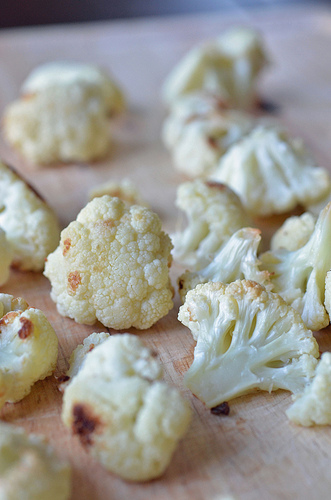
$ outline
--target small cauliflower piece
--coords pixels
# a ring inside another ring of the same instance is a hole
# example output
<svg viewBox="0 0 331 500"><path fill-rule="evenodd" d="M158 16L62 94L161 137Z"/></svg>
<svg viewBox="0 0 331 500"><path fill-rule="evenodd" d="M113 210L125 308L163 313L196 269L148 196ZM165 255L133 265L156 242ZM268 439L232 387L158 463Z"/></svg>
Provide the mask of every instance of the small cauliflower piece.
<svg viewBox="0 0 331 500"><path fill-rule="evenodd" d="M7 402L15 402L19 401L29 394L34 383L52 374L56 366L58 351L58 340L55 332L42 311L32 308L21 298L17 299L10 295L0 293L0 312L1 316L0 323L0 408Z"/></svg>
<svg viewBox="0 0 331 500"><path fill-rule="evenodd" d="M10 267L14 257L13 250L12 246L8 240L4 231L0 228L0 286L6 283L9 277L10 271Z"/></svg>
<svg viewBox="0 0 331 500"><path fill-rule="evenodd" d="M240 27L229 30L214 40L200 45L192 49L174 68L166 80L163 87L163 98L166 103L171 103L183 95L199 90L209 91L216 94L231 107L248 108L252 107L256 101L256 82L259 75L268 62L260 35L254 30L247 27Z"/></svg>
<svg viewBox="0 0 331 500"><path fill-rule="evenodd" d="M189 406L177 390L158 380L162 374L162 369L150 350L135 336L127 334L114 335L97 347L87 356L83 366L66 389L64 395L62 417L63 422L80 440L82 445L107 469L125 479L133 481L146 481L161 475L168 465L179 440L187 430L191 414Z"/></svg>
<svg viewBox="0 0 331 500"><path fill-rule="evenodd" d="M197 342L194 353L194 360L184 379L187 386L194 394L210 408L214 407L225 401L257 389L272 391L280 388L296 393L302 391L307 381L313 376L318 356L318 346L311 331L307 329L299 314L278 295L267 291L263 286L248 280L239 280L227 285L220 283L210 283L198 285L195 289L188 292L184 304L179 311L178 319L191 330L193 337Z"/></svg>
<svg viewBox="0 0 331 500"><path fill-rule="evenodd" d="M324 352L317 366L315 375L312 381L305 389L303 393L296 396L293 404L286 412L289 419L295 423L303 426L324 425L331 425L331 353Z"/></svg>
<svg viewBox="0 0 331 500"><path fill-rule="evenodd" d="M5 232L13 253L12 262L13 267L23 270L40 271L44 269L45 260L48 254L54 250L58 244L60 236L60 231L57 217L53 211L33 188L28 184L11 168L0 162L0 226Z"/></svg>
<svg viewBox="0 0 331 500"><path fill-rule="evenodd" d="M241 279L253 280L263 285L268 289L272 287L269 277L269 272L259 270L260 262L257 257L258 247L261 240L260 230L252 228L244 228L237 231L226 241L210 263L204 268L196 272L187 271L178 278L179 293L183 303L184 302L187 292L195 287L198 283L217 282L230 283L236 280Z"/></svg>
<svg viewBox="0 0 331 500"><path fill-rule="evenodd" d="M57 457L52 447L40 436L33 434L27 435L25 430L0 421L0 500L46 500L69 500L71 490L71 469L67 462Z"/></svg>
<svg viewBox="0 0 331 500"><path fill-rule="evenodd" d="M149 206L142 198L138 190L134 184L128 179L126 178L121 181L110 181L99 185L91 189L88 196L89 200L90 201L96 197L101 197L105 195L108 195L113 197L117 197L124 201L130 205L136 205Z"/></svg>
<svg viewBox="0 0 331 500"><path fill-rule="evenodd" d="M181 184L178 189L176 203L177 207L185 212L188 220L188 225L183 231L179 231L172 236L174 248L173 255L175 260L188 266L193 270L198 270L207 265L223 244L234 232L241 228L249 225L249 220L238 196L229 188L223 184L212 182L205 182L198 180Z"/></svg>
<svg viewBox="0 0 331 500"><path fill-rule="evenodd" d="M169 269L171 262L171 242L169 236L161 230L161 222L158 216L147 208L136 205L129 207L121 200L107 196L92 200L79 214L76 220L62 231L60 245L48 258L45 267L45 276L49 278L52 286L51 296L54 301L60 314L72 318L79 323L93 324L98 320L106 326L116 329L125 329L133 326L139 329L147 329L165 315L173 306L172 298L173 292L169 277Z"/></svg>
<svg viewBox="0 0 331 500"><path fill-rule="evenodd" d="M311 236L315 228L316 218L313 214L306 212L303 215L297 216L289 217L283 224L274 234L271 240L271 250L277 250L281 248L284 248L290 251L297 250L306 244Z"/></svg>
<svg viewBox="0 0 331 500"><path fill-rule="evenodd" d="M315 330L319 330L329 325L330 319L325 304L325 285L327 273L331 268L331 255L329 250L331 238L331 203L329 203L321 213L316 223L314 231L306 244L297 250L291 251L282 248L265 253L260 256L263 269L269 271L274 292L279 293L284 299L289 304L300 313L308 328Z"/></svg>
<svg viewBox="0 0 331 500"><path fill-rule="evenodd" d="M226 183L239 195L247 211L253 215L262 216L286 212L294 208L299 204L306 205L323 198L331 185L331 181L327 170L316 166L304 147L302 141L290 139L286 132L276 127L268 126L259 126L248 135L231 147L221 159L217 168L210 178L215 181Z"/></svg>

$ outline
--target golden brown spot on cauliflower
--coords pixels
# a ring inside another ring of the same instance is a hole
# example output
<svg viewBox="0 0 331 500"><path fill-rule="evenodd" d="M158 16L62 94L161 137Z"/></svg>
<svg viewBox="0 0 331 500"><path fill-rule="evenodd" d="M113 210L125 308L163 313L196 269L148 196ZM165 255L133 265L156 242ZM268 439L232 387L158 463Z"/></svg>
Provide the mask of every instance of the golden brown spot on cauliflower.
<svg viewBox="0 0 331 500"><path fill-rule="evenodd" d="M219 148L218 147L218 144L216 138L209 136L208 138L207 136L207 141L210 146L215 149Z"/></svg>
<svg viewBox="0 0 331 500"><path fill-rule="evenodd" d="M208 187L212 188L216 188L220 190L221 191L223 191L227 189L227 186L225 184L213 181L208 181L205 183Z"/></svg>
<svg viewBox="0 0 331 500"><path fill-rule="evenodd" d="M112 228L115 227L115 223L113 219L107 219L103 221L102 220L102 224L108 228Z"/></svg>
<svg viewBox="0 0 331 500"><path fill-rule="evenodd" d="M69 273L68 278L68 283L69 289L68 293L75 294L76 291L78 287L81 283L81 277L78 271L74 271L74 272Z"/></svg>
<svg viewBox="0 0 331 500"><path fill-rule="evenodd" d="M13 323L16 317L20 315L20 312L15 311L11 311L6 314L0 319L0 333L1 331L1 327Z"/></svg>
<svg viewBox="0 0 331 500"><path fill-rule="evenodd" d="M88 351L89 352L93 350L95 346L93 343L91 344L90 345Z"/></svg>
<svg viewBox="0 0 331 500"><path fill-rule="evenodd" d="M19 338L23 340L30 336L33 332L34 327L32 322L28 319L24 317L21 317L19 320L22 325L22 326L18 332L18 334Z"/></svg>
<svg viewBox="0 0 331 500"><path fill-rule="evenodd" d="M63 245L64 246L63 251L63 256L65 256L68 252L71 246L71 240L72 239L68 238L64 240Z"/></svg>
<svg viewBox="0 0 331 500"><path fill-rule="evenodd" d="M77 403L73 408L72 412L73 416L72 430L75 435L78 435L82 445L87 446L91 445L93 443L92 436L96 429L100 424L100 419L93 415L90 406Z"/></svg>

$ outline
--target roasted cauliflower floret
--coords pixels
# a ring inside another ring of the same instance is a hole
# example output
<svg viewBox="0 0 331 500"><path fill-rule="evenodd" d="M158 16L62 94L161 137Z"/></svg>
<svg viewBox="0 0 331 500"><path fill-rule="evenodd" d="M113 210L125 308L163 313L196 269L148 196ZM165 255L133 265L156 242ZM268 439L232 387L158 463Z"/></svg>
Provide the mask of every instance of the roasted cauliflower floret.
<svg viewBox="0 0 331 500"><path fill-rule="evenodd" d="M331 353L324 352L317 366L315 375L311 383L305 389L303 393L296 396L293 404L286 412L289 419L295 423L303 426L324 425L331 425Z"/></svg>
<svg viewBox="0 0 331 500"><path fill-rule="evenodd" d="M196 272L187 271L178 278L179 293L183 302L188 291L194 288L198 283L217 282L230 283L239 279L245 279L252 280L264 285L267 288L271 288L269 272L259 270L260 262L257 257L258 248L261 238L259 229L245 228L237 231L227 240L213 259L206 267Z"/></svg>
<svg viewBox="0 0 331 500"><path fill-rule="evenodd" d="M249 220L239 198L233 191L223 184L206 182L197 180L181 184L178 189L176 203L178 208L184 211L188 220L188 225L183 231L179 231L172 236L174 247L173 255L176 260L196 270L206 266L225 241L236 231L241 228L249 225Z"/></svg>
<svg viewBox="0 0 331 500"><path fill-rule="evenodd" d="M325 305L325 284L327 273L331 268L331 255L329 249L331 238L331 202L321 213L316 223L314 231L306 244L297 250L291 251L282 248L262 254L260 258L262 263L262 268L269 272L273 286L273 291L280 294L284 300L300 313L308 328L315 330L319 330L327 326L330 320Z"/></svg>
<svg viewBox="0 0 331 500"><path fill-rule="evenodd" d="M284 213L294 208L299 204L304 205L321 199L329 189L331 182L328 172L324 169L316 166L299 140L290 139L286 133L278 128L270 126L259 126L240 141L231 147L221 159L217 168L210 179L226 183L240 196L247 211L254 215L265 216L277 213Z"/></svg>
<svg viewBox="0 0 331 500"><path fill-rule="evenodd" d="M28 435L25 430L0 421L0 499L5 500L56 500L69 500L71 488L71 469L67 462L57 457L52 447L40 436L32 434Z"/></svg>
<svg viewBox="0 0 331 500"><path fill-rule="evenodd" d="M56 366L58 350L58 339L53 329L42 311L32 308L22 299L14 299L12 295L0 294L0 408L7 402L17 402L24 398L30 391L33 384L39 380L43 379L52 374Z"/></svg>
<svg viewBox="0 0 331 500"><path fill-rule="evenodd" d="M79 323L93 324L98 320L106 326L116 329L124 329L133 326L139 329L147 329L165 315L173 306L172 300L173 290L169 279L170 253L172 247L170 239L161 229L161 222L158 216L147 208L135 205L130 207L117 198L103 197L92 200L79 214L76 220L62 231L60 245L48 258L45 267L45 274L52 283L51 297L56 302L59 313L72 318Z"/></svg>
<svg viewBox="0 0 331 500"><path fill-rule="evenodd" d="M299 216L293 216L288 218L283 224L274 234L271 240L271 250L276 250L282 248L292 251L299 249L307 243L315 228L316 219L313 214L306 212Z"/></svg>
<svg viewBox="0 0 331 500"><path fill-rule="evenodd" d="M190 177L208 177L216 168L219 160L229 147L240 139L252 129L254 121L250 116L242 112L233 110L226 110L221 106L217 98L204 94L186 96L175 103L163 127L163 140L166 146L171 150L175 167L180 171ZM202 102L198 103L199 95Z"/></svg>
<svg viewBox="0 0 331 500"><path fill-rule="evenodd" d="M96 197L101 197L105 195L108 195L113 197L117 197L124 201L130 205L137 205L148 206L146 202L144 201L135 185L128 179L126 178L121 181L111 181L103 183L91 189L88 196L90 201Z"/></svg>
<svg viewBox="0 0 331 500"><path fill-rule="evenodd" d="M13 250L12 246L8 240L4 231L0 228L0 287L8 280L10 272L10 267L14 257Z"/></svg>
<svg viewBox="0 0 331 500"><path fill-rule="evenodd" d="M112 336L88 354L82 368L65 390L62 417L64 423L80 440L83 446L109 470L128 480L144 481L160 476L168 465L178 441L185 433L190 421L190 408L177 390L158 380L162 374L162 369L150 350L136 336L125 334Z"/></svg>
<svg viewBox="0 0 331 500"><path fill-rule="evenodd" d="M57 218L52 209L48 206L34 189L30 186L11 168L0 162L0 227L5 231L7 239L12 249L13 254L12 265L21 270L43 271L46 256L55 249L58 244L60 236L60 231Z"/></svg>
<svg viewBox="0 0 331 500"><path fill-rule="evenodd" d="M297 393L302 391L307 381L313 376L318 356L318 346L311 332L307 329L299 315L294 309L287 305L279 295L267 291L263 286L251 281L243 280L226 285L221 283L210 283L199 285L188 293L184 304L180 309L178 319L191 330L193 337L197 342L194 354L194 361L185 375L185 383L194 394L209 407L214 407L223 402L249 392L255 389L270 391L281 388Z"/></svg>
<svg viewBox="0 0 331 500"><path fill-rule="evenodd" d="M261 71L266 65L267 59L261 38L255 30L245 27L240 27L229 30L214 40L200 45L194 48L177 64L168 77L163 87L163 98L167 103L171 103L179 97L188 93L199 90L209 91L219 95L222 100L233 107L248 108L254 106L256 99L256 81Z"/></svg>

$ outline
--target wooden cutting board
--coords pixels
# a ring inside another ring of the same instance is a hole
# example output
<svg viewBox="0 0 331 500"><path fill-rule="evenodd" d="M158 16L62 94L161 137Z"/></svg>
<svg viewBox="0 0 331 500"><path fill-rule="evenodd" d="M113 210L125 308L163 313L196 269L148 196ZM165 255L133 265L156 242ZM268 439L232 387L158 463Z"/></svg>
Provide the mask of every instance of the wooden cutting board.
<svg viewBox="0 0 331 500"><path fill-rule="evenodd" d="M162 220L166 231L175 230L178 217L174 204L176 189L181 181L160 141L160 128L165 113L159 98L160 84L175 62L197 41L217 35L231 24L247 24L260 28L265 36L272 63L261 84L263 97L279 107L278 119L292 131L304 137L320 163L331 170L331 11L317 7L277 8L261 11L239 9L235 12L174 18L145 20L4 31L0 32L0 101L1 109L18 95L20 84L34 66L55 59L70 59L100 64L114 73L127 93L130 106L129 112L114 125L114 150L112 156L102 163L65 165L39 169L27 164L2 142L0 152L3 159L15 166L36 186L57 212L64 228L87 202L87 191L93 185L106 180L130 177ZM284 413L291 401L287 392L254 394L232 401L230 416L221 418L213 415L182 386L183 374L191 363L194 343L188 330L177 321L179 302L177 295L174 309L148 331L141 332L131 329L157 351L166 373L164 378L180 388L191 402L194 415L190 430L176 452L170 467L161 479L143 485L126 483L105 470L89 457L76 439L71 437L60 421L61 397L54 376L36 384L29 396L19 403L5 406L0 414L1 418L32 431L45 434L60 454L71 461L73 468L73 499L128 500L164 499L215 500L228 493L239 499L330 499L331 428L304 429L290 424ZM41 274L13 272L10 280L0 291L25 298L31 305L44 311L57 332L60 342L57 374L66 370L71 352L90 332L103 330L102 324L90 327L80 325L59 315L49 296L50 284ZM281 216L261 222L267 238L282 221ZM316 334L322 351L331 348L330 329ZM181 269L173 266L172 277L174 283Z"/></svg>

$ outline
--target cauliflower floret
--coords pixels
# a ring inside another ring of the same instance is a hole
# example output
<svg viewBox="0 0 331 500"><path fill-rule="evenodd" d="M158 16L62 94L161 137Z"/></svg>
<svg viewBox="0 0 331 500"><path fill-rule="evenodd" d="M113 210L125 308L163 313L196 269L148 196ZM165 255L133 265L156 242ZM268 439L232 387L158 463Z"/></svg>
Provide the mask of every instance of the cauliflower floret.
<svg viewBox="0 0 331 500"><path fill-rule="evenodd" d="M327 272L331 269L331 255L329 249L331 238L331 202L321 213L316 223L314 231L306 244L297 250L290 251L283 248L265 253L260 256L263 269L269 271L274 292L279 293L284 299L289 304L300 313L308 328L316 331L328 326L330 319L324 304L325 300L325 284Z"/></svg>
<svg viewBox="0 0 331 500"><path fill-rule="evenodd" d="M6 232L6 237L12 248L14 254L12 265L21 270L43 271L46 256L55 249L58 244L60 236L60 231L57 218L53 211L33 188L26 183L13 169L0 162L0 227Z"/></svg>
<svg viewBox="0 0 331 500"><path fill-rule="evenodd" d="M315 228L316 219L314 215L308 212L306 212L300 216L289 217L279 229L274 234L271 240L271 250L276 250L282 248L292 251L299 249L307 243Z"/></svg>
<svg viewBox="0 0 331 500"><path fill-rule="evenodd" d="M217 282L230 283L239 279L246 279L255 281L263 285L268 289L272 287L270 281L268 271L259 271L260 262L257 257L258 247L261 239L260 230L251 228L245 228L237 231L227 240L213 259L206 267L197 272L193 272L187 271L178 278L179 292L182 302L184 302L187 292L195 287L198 283Z"/></svg>
<svg viewBox="0 0 331 500"><path fill-rule="evenodd" d="M297 395L293 404L286 412L289 419L295 423L303 426L324 425L331 425L331 353L325 352L322 356L317 366L315 375L310 385L307 386L302 394Z"/></svg>
<svg viewBox="0 0 331 500"><path fill-rule="evenodd" d="M198 180L181 184L178 188L176 206L185 212L188 220L188 225L184 231L179 231L171 237L175 248L173 252L175 260L192 268L198 270L207 265L226 240L236 231L241 228L249 225L249 220L237 195L229 188L223 184L206 182Z"/></svg>
<svg viewBox="0 0 331 500"><path fill-rule="evenodd" d="M218 99L211 96L198 94L198 95L186 96L175 103L169 116L166 120L163 129L163 140L172 152L174 164L177 169L190 177L208 177L216 168L219 160L226 150L250 131L253 127L254 120L248 115L242 112L221 108ZM199 96L202 103L198 103Z"/></svg>
<svg viewBox="0 0 331 500"><path fill-rule="evenodd" d="M0 227L0 286L4 284L8 280L10 272L10 267L14 257L13 250L12 246L8 240L4 231Z"/></svg>
<svg viewBox="0 0 331 500"><path fill-rule="evenodd" d="M269 126L259 126L235 145L233 145L221 159L217 168L210 179L226 183L240 196L245 207L251 214L263 216L289 211L299 204L304 205L321 199L329 189L331 182L328 172L324 169L316 166L299 140L291 140L284 131L278 128Z"/></svg>
<svg viewBox="0 0 331 500"><path fill-rule="evenodd" d="M43 379L52 374L56 366L58 350L58 340L55 332L42 311L37 309L29 308L28 304L22 299L14 299L12 295L0 294L0 382L0 408L7 402L17 402L24 398L30 391L33 384L39 380Z"/></svg>
<svg viewBox="0 0 331 500"><path fill-rule="evenodd" d="M252 281L239 280L227 285L220 283L209 283L200 285L188 292L184 305L180 307L178 319L191 330L193 337L197 342L194 354L194 361L185 375L185 383L193 393L209 407L214 407L223 402L249 392L257 388L262 390L271 391L279 388L289 390L295 393L302 391L306 383L313 375L319 353L317 344L311 332L307 329L298 313L284 302L279 295L269 292L262 286Z"/></svg>
<svg viewBox="0 0 331 500"><path fill-rule="evenodd" d="M99 185L91 189L88 196L89 200L90 201L96 197L101 197L105 195L108 195L113 197L117 197L124 201L130 205L136 205L149 206L142 198L139 192L133 183L128 179L126 178L121 181L110 181Z"/></svg>
<svg viewBox="0 0 331 500"><path fill-rule="evenodd" d="M162 231L160 218L149 209L136 205L129 207L119 199L104 196L93 200L79 213L77 219L62 231L60 245L48 258L45 267L45 275L51 281L52 287L51 296L54 301L60 314L72 318L79 323L93 324L98 320L106 326L116 329L124 329L133 326L139 329L147 329L165 315L173 306L172 298L173 292L169 278L170 254L172 246L169 236Z"/></svg>
<svg viewBox="0 0 331 500"><path fill-rule="evenodd" d="M69 500L71 488L71 469L67 462L57 457L52 447L40 436L33 434L27 435L25 430L0 421L0 500L46 500Z"/></svg>
<svg viewBox="0 0 331 500"><path fill-rule="evenodd" d="M101 345L96 347L87 357L82 368L65 390L62 417L64 424L78 436L83 446L109 470L128 480L144 481L160 476L168 465L178 441L185 433L190 421L190 410L188 404L182 397L178 391L157 380L162 374L162 369L150 350L135 336L126 334L112 336Z"/></svg>
<svg viewBox="0 0 331 500"><path fill-rule="evenodd" d="M229 30L214 40L194 48L183 58L171 72L163 86L163 98L167 103L171 103L179 97L188 93L199 90L204 90L218 94L223 101L234 107L248 108L255 104L256 98L256 81L261 71L265 67L267 60L261 38L255 30L245 27L240 27Z"/></svg>

